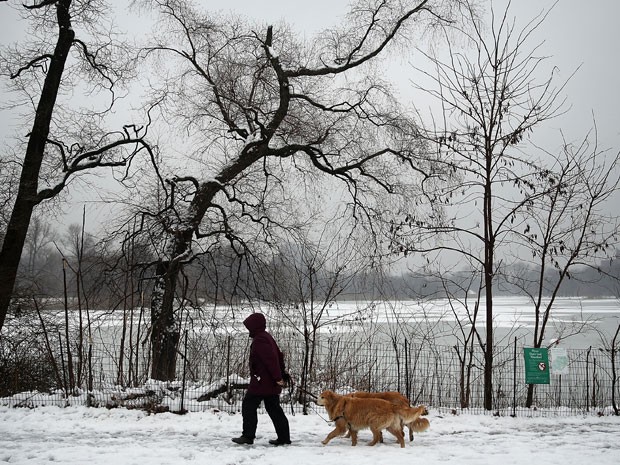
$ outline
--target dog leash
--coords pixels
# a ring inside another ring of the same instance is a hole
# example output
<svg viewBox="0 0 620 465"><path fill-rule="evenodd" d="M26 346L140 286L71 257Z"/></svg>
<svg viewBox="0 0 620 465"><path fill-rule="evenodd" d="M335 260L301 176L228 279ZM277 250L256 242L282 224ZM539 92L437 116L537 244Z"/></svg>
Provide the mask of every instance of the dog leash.
<svg viewBox="0 0 620 465"><path fill-rule="evenodd" d="M303 388L299 387L298 388L299 390L304 393L308 395L314 399L319 399L317 398L319 397Z"/></svg>
<svg viewBox="0 0 620 465"><path fill-rule="evenodd" d="M318 410L311 405L310 406L310 407L315 413L320 418L327 423L329 423L336 420L334 420L326 419L322 414L318 412Z"/></svg>
<svg viewBox="0 0 620 465"><path fill-rule="evenodd" d="M318 411L312 404L308 404L311 410L313 410L317 416L327 423L330 423L332 420L327 419L320 413ZM318 398L318 396L301 387L296 388L311 397L316 401Z"/></svg>
<svg viewBox="0 0 620 465"><path fill-rule="evenodd" d="M338 416L332 420L331 419L327 419L320 413L318 411L315 407L310 404L310 408L324 421L327 423L335 422L342 418L343 419L349 424L349 423L346 419L346 418L343 411L343 414ZM318 399L318 396L300 387L298 387L299 390L304 393L315 399L315 400Z"/></svg>
<svg viewBox="0 0 620 465"><path fill-rule="evenodd" d="M289 375L289 379L287 385L289 393L290 404L291 410L291 415L295 417L295 412L293 402L293 398L294 398L293 394L293 390L294 382L293 377Z"/></svg>

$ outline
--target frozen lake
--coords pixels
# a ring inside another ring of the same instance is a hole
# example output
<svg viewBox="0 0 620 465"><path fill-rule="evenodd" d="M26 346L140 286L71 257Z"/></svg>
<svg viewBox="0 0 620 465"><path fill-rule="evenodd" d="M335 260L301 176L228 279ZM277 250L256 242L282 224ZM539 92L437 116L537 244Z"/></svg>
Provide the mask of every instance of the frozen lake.
<svg viewBox="0 0 620 465"><path fill-rule="evenodd" d="M316 356L318 379L338 380L339 386L373 386L394 389L410 382L417 390L417 394L438 405L457 406L456 381L459 375L455 349L463 346L463 333L467 334L471 327L469 315L464 305L452 305L446 299L425 302L401 301L342 301L330 303L326 308L316 302L313 309L315 318L322 309L317 337L320 342ZM245 303L234 306L203 304L200 309L184 309L182 330L189 330L188 363L190 378L207 383L220 383L231 375L241 375L247 364L248 334L241 322L254 310L268 314L268 328L291 356L289 366L300 366L304 354L300 331L303 325L304 305L273 307L266 304ZM147 322L148 308L129 311L90 311L90 318L93 323L93 369L97 387L118 383L120 360L124 361L124 376L140 380L148 376L149 351ZM553 339L561 339L560 347L571 349L607 348L620 322L620 301L616 299L591 299L563 298L556 301L547 328L543 346L553 346ZM520 400L516 405L524 405L524 383L512 374L523 361L522 355L510 358L514 352L533 345L534 311L532 304L524 297L503 297L494 299L494 345L503 361L496 366L495 374L504 390L497 394L502 409L511 401L505 392L518 384ZM568 398L561 398L553 386L539 390L539 404L547 406L565 405L582 409L593 398L587 387L596 366L598 405L608 405L607 352L584 350L574 355L570 376L563 377L561 393ZM476 324L481 338L471 347L477 358L473 366L473 406L480 407L481 353L479 344L485 341L484 301ZM47 311L44 318L58 326L54 333L64 325L64 312ZM194 389L194 400L206 391L200 386L201 391ZM70 324L76 325L77 315L73 311ZM412 376L402 377L409 366ZM325 378L331 373L338 373L337 378ZM126 339L121 337L125 322ZM397 358L408 353L410 358ZM412 366L403 360L412 360ZM58 340L63 339L59 330Z"/></svg>
<svg viewBox="0 0 620 465"><path fill-rule="evenodd" d="M612 298L559 298L554 302L545 332L545 345L549 345L555 340L560 339L563 347L577 349L602 346L605 341L610 341L620 323L620 300ZM462 326L466 330L471 327L470 316L474 310L468 312L464 305L444 299L440 299L422 303L409 301L374 302L370 319L377 325L404 325L425 328L426 333L440 341L450 345ZM512 344L515 336L526 345L532 340L535 326L535 311L534 306L528 297L494 297L494 315L495 341L496 345L505 345ZM363 305L357 302L337 302L330 311L331 316L337 313L350 314ZM485 303L482 300L477 318L477 327L483 334L486 326ZM335 325L330 331L339 331ZM473 307L473 301L468 306Z"/></svg>
<svg viewBox="0 0 620 465"><path fill-rule="evenodd" d="M406 301L338 301L329 304L322 315L319 333L324 334L376 331L387 334L394 334L395 329L402 330L406 334L422 335L438 344L453 345L462 330L468 331L471 326L469 314L464 305L443 299L422 302ZM613 298L559 298L554 304L545 333L545 345L551 345L553 340L560 339L563 347L577 349L608 345L620 322L620 300ZM276 331L290 331L292 326L301 327L304 317L303 306L273 307L264 303L248 303L235 306L205 304L199 310L189 309L184 311L183 320L192 324L187 328L194 332L245 336L246 331L242 324L243 319L253 311L260 311L267 314L270 328ZM535 321L534 307L527 297L495 297L494 304L495 345L512 345L516 336L519 340L519 345L527 346L532 344ZM116 340L124 322L133 319L135 332L139 324L145 331L149 308L129 310L124 316L123 311L96 310L89 313L101 341ZM486 320L483 300L480 305L476 326L484 335ZM60 311L49 311L45 315L63 325L64 313ZM77 311L71 314L72 325L77 324ZM320 310L321 304L315 302L314 315ZM306 304L306 316L310 310Z"/></svg>

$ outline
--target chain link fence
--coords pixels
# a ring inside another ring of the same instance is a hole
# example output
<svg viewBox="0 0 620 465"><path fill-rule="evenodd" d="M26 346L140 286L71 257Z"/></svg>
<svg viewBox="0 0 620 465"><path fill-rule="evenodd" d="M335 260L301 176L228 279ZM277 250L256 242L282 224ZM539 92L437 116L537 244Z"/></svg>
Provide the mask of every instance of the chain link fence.
<svg viewBox="0 0 620 465"><path fill-rule="evenodd" d="M609 349L568 350L568 374L552 375L550 384L534 385L531 407L527 407L523 346L515 339L515 344L494 348L493 407L491 413L483 408L484 390L483 377L484 355L478 346L439 345L429 340L420 343L405 337L388 340L351 331L331 334L316 334L315 339L299 337L300 332L280 327L274 333L284 353L293 382L284 391L281 399L291 413L309 413L315 409L312 396L327 388L340 392L396 390L405 394L413 404L423 404L441 411L457 413L461 411L523 416L591 414L617 414L618 382L615 354ZM63 333L33 334L1 339L0 344L0 404L11 406L68 405L83 404L91 406L145 408L155 411L188 411L217 410L231 412L239 411L249 374L247 361L250 341L245 334L230 335L195 330L184 332L177 356L177 379L168 383L149 380L150 350L147 338L133 340L129 335L106 342L101 336L80 340L70 338L69 345Z"/></svg>

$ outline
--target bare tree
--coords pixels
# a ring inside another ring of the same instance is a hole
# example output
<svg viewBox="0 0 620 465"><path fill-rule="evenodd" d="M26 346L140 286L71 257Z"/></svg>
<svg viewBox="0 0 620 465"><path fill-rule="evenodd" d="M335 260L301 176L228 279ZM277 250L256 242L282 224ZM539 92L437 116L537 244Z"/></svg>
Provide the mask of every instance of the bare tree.
<svg viewBox="0 0 620 465"><path fill-rule="evenodd" d="M570 279L579 279L585 268L599 269L599 263L602 259L612 257L616 252L620 222L618 216L608 213L607 206L611 204L620 184L620 173L618 169L620 152L613 157L585 138L580 144L565 143L552 174L548 179L550 185L545 195L534 198L520 214L522 228L515 232L529 252L519 254L519 258L529 264L536 272L531 280L507 276L507 280L516 284L533 301L535 314L532 346L538 348L542 346L555 302L564 283ZM528 387L527 407L532 406L534 385Z"/></svg>
<svg viewBox="0 0 620 465"><path fill-rule="evenodd" d="M92 0L41 0L27 4L15 3L30 30L25 43L3 48L0 54L0 76L8 79L8 85L15 95L14 110L22 112L24 123L31 128L15 151L19 167L19 184L9 202L13 205L3 233L3 240L0 252L0 331L6 317L26 236L35 206L57 196L76 175L102 167L127 167L135 155L145 149L146 126L126 126L117 132L107 132L104 128L104 118L116 102L118 87L131 75L130 60L122 56L127 53L117 42L103 20L105 10L104 3ZM74 106L81 89L90 99L87 104ZM110 98L98 109L96 97L104 91ZM10 3L0 8L10 8Z"/></svg>
<svg viewBox="0 0 620 465"><path fill-rule="evenodd" d="M155 94L168 120L181 127L187 141L178 151L191 154L183 159L191 174L176 174L177 167L159 188L166 191L165 206L153 216L159 218L166 248L162 251L151 302L152 315L153 379L172 379L175 374L175 352L180 333L174 305L178 277L183 265L194 256L197 248L208 249L208 243L226 241L242 254L249 241L271 244L273 231L297 226L300 211L294 205L303 196L320 195L319 183L340 183L349 199L351 212L360 227L383 213L372 199L377 188L389 193L397 192L404 166L428 177L430 162L416 136L416 125L399 112L384 83L367 68L385 48L417 23L423 30L450 14L455 2L413 1L409 2L367 1L353 5L345 31L327 31L309 45L298 43L285 28L264 27L254 28L235 18L216 18L191 9L187 1L156 1L162 17L160 42L147 50L147 57L161 57L169 78Z"/></svg>
<svg viewBox="0 0 620 465"><path fill-rule="evenodd" d="M484 365L477 355L476 347L484 344L479 326L483 303L481 288L483 284L479 270L475 265L463 270L456 270L453 263L441 263L440 256L416 270L410 270L410 276L422 281L423 285L410 289L411 295L421 303L430 302L430 305L435 305L434 301L445 302L445 307L439 316L436 309L430 314L431 320L425 315L425 325L429 327L429 335L419 335L416 340L431 340L436 343L441 338L447 338L458 358L459 369L458 373L459 401L461 408L469 408L471 399L471 387L475 378L474 371L475 367ZM418 323L417 327L423 326Z"/></svg>
<svg viewBox="0 0 620 465"><path fill-rule="evenodd" d="M266 300L276 308L280 320L286 322L288 327L294 328L302 338L304 345L298 381L298 400L303 406L306 413L308 399L307 394L311 388L310 384L314 379L314 373L316 350L320 335L325 328L337 325L358 324L371 316L372 303L365 303L354 309L345 311L338 309L338 300L357 300L352 284L355 278L361 276L371 264L374 258L366 253L369 249L361 238L357 238L354 232L342 224L342 217L338 213L330 220L318 227L319 231L307 232L300 237L295 233L284 245L280 246L277 255L262 275L268 284L264 290ZM365 295L360 301L365 302Z"/></svg>
<svg viewBox="0 0 620 465"><path fill-rule="evenodd" d="M481 297L482 293L480 289L483 281L476 270L472 271L450 274L441 271L437 276L442 285L455 323L454 332L457 342L454 346L459 362L459 400L462 408L468 408L471 400L471 390L472 372L474 365L480 363L475 358L475 351L474 347L476 343L482 345L480 332L478 326L481 307L483 303Z"/></svg>
<svg viewBox="0 0 620 465"><path fill-rule="evenodd" d="M532 34L540 27L548 13L540 14L520 30L510 18L509 6L497 17L492 9L492 22L488 35L473 12L469 16L470 29L461 31L468 48L461 52L446 35L448 47L445 59L436 54L425 54L436 69L435 74L416 68L433 82L434 86L420 89L436 99L443 108L442 119L426 134L444 156L452 159L451 166L459 177L449 186L426 191L432 207L439 210L427 219L410 214L396 224L393 233L396 250L425 254L430 263L435 255L447 255L470 264L472 270L482 277L478 294L484 297L485 335L479 338L484 353L485 409L493 409L493 352L494 346L493 295L502 262L501 249L514 247L515 218L517 214L548 191L551 171L541 168L545 163L522 152L530 133L543 122L559 114L564 106L560 96L563 86L557 87L554 72L540 82L536 77L545 59L538 55L538 47L529 45ZM397 239L404 236L403 231L416 232L414 240Z"/></svg>

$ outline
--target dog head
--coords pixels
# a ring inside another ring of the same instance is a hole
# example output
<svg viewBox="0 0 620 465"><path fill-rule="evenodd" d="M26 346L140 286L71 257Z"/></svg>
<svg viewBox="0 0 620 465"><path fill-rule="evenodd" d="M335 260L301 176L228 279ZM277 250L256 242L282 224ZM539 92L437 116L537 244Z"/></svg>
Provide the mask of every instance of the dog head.
<svg viewBox="0 0 620 465"><path fill-rule="evenodd" d="M336 395L333 391L329 390L324 390L317 399L316 402L318 405L325 406L331 404L334 400Z"/></svg>
<svg viewBox="0 0 620 465"><path fill-rule="evenodd" d="M411 408L420 414L418 415L425 416L429 414L429 412L426 406L422 405L418 405Z"/></svg>

